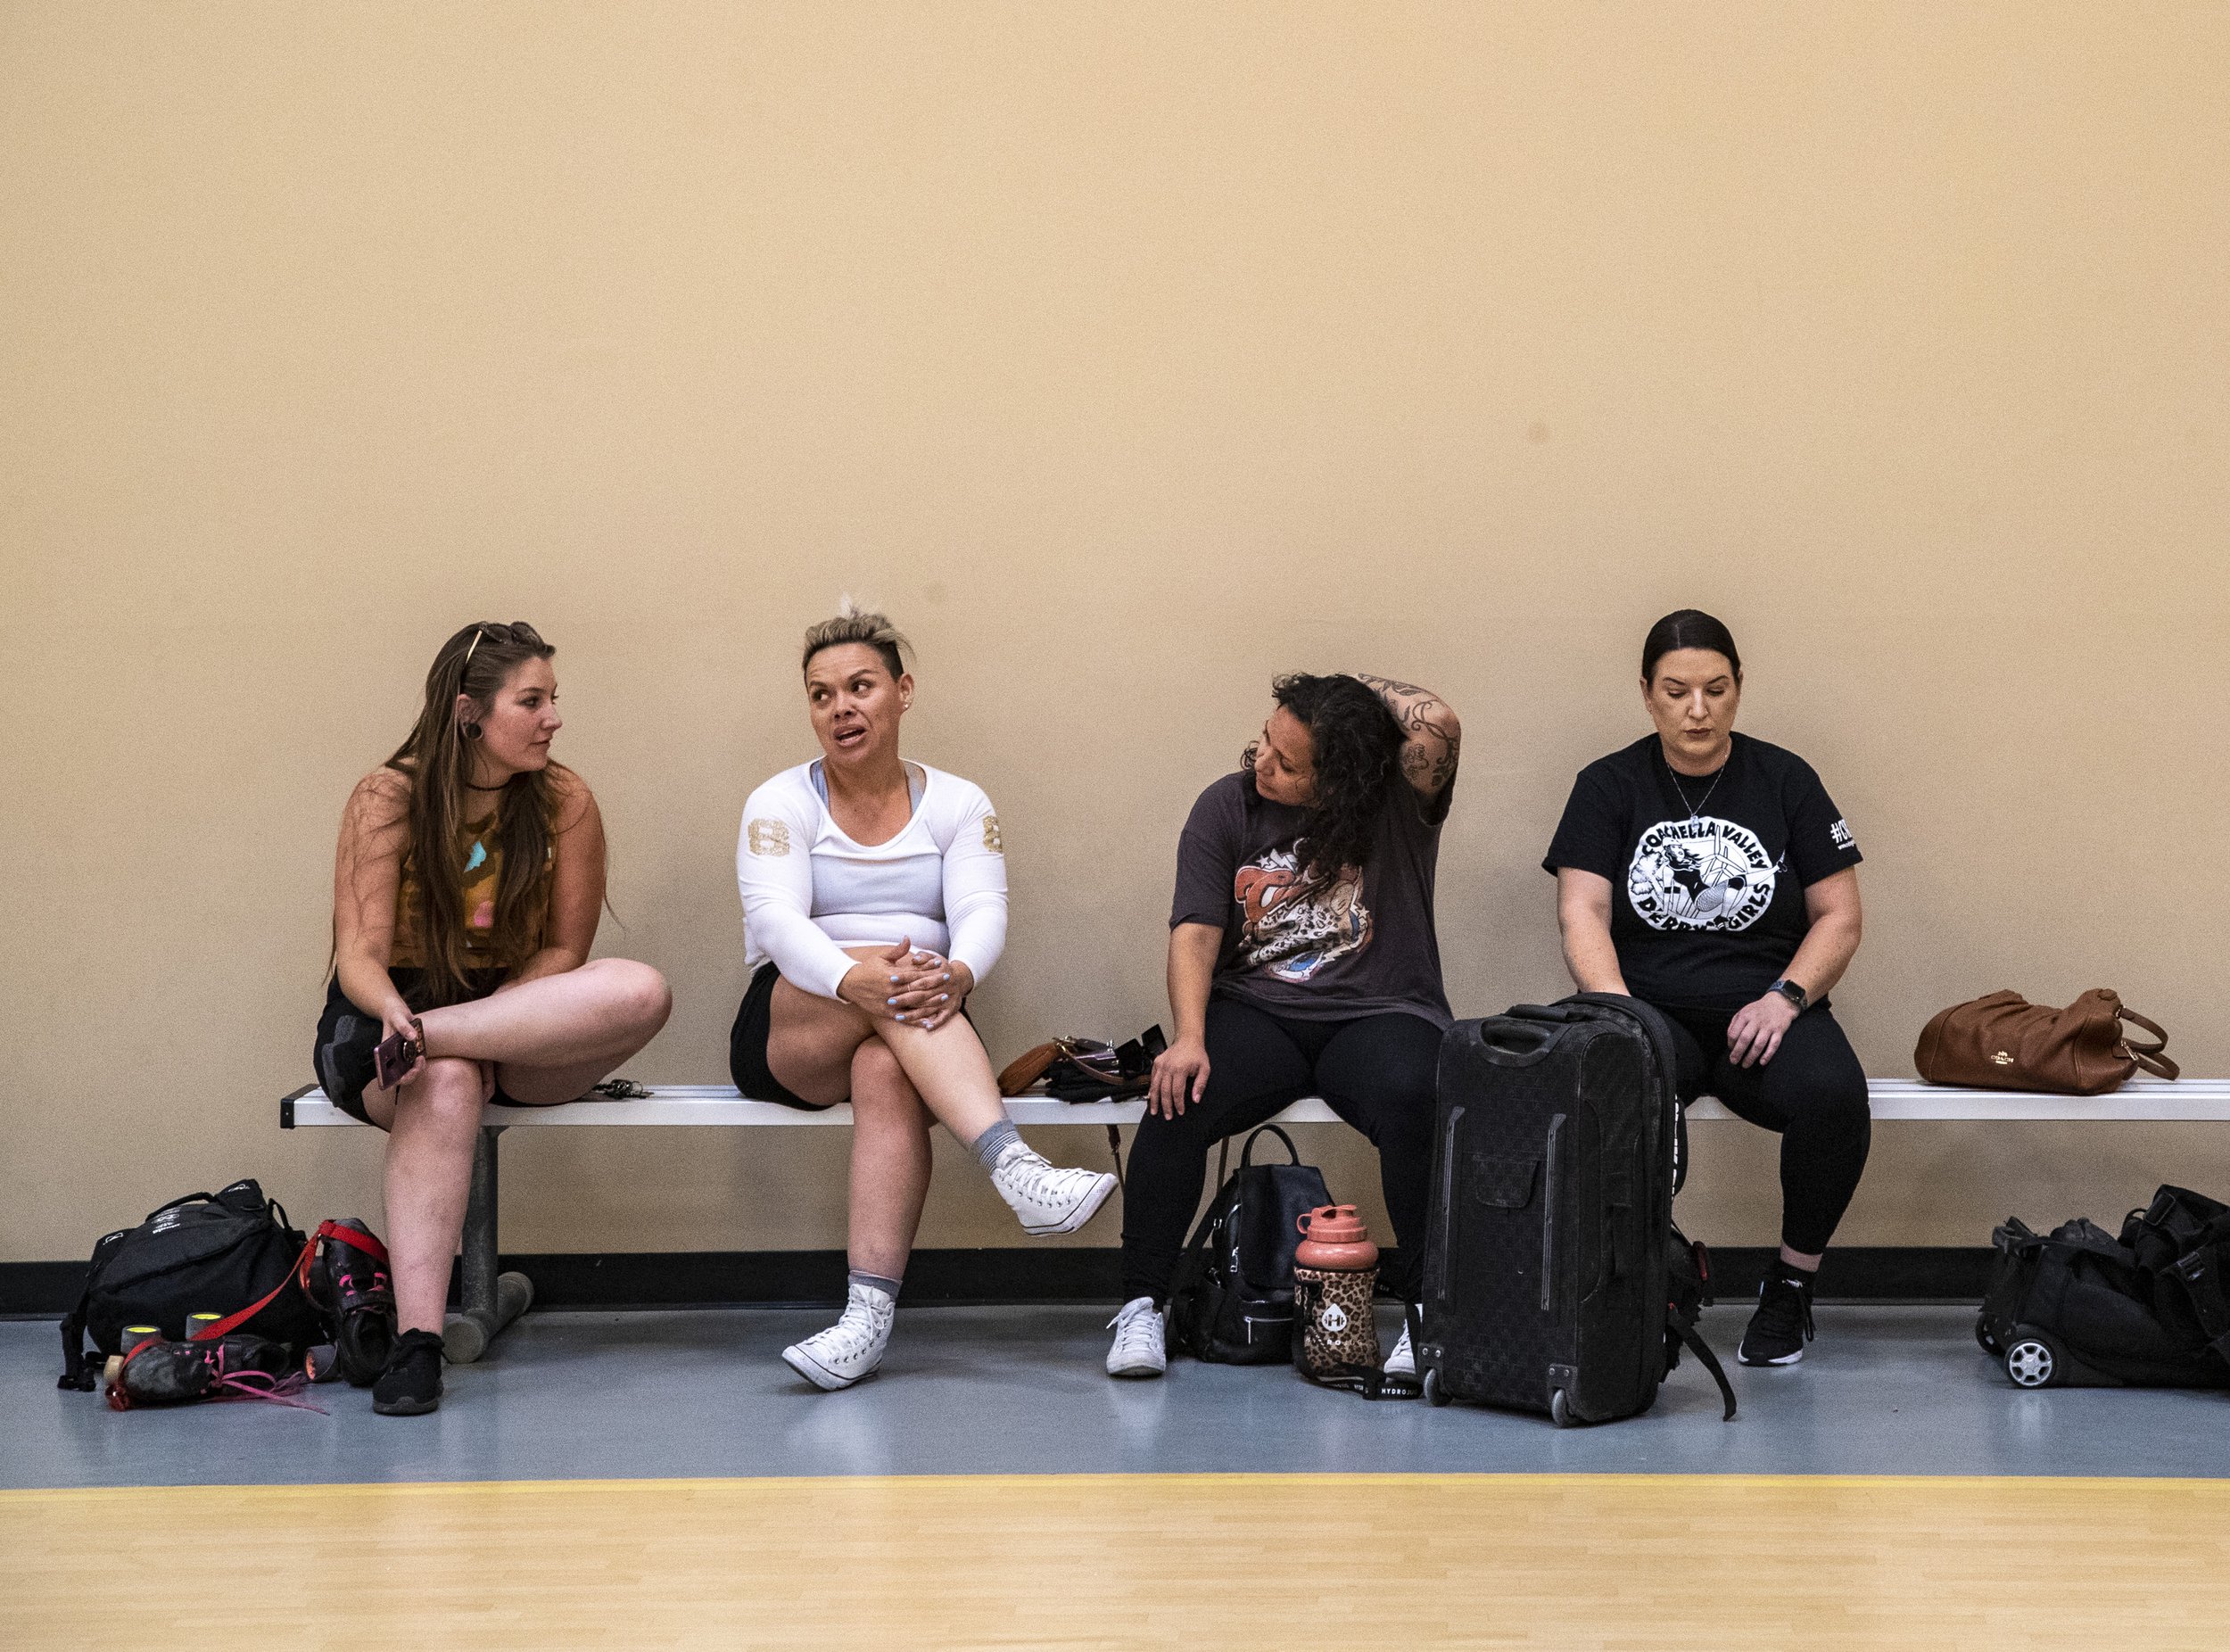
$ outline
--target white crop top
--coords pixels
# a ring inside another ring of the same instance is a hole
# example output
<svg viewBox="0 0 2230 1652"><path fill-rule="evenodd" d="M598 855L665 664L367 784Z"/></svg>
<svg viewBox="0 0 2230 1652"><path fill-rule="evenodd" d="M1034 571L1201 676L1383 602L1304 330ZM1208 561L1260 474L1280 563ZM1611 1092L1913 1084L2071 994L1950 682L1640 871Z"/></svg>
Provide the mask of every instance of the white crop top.
<svg viewBox="0 0 2230 1652"><path fill-rule="evenodd" d="M855 962L844 948L910 939L915 947L966 962L978 982L984 980L1003 950L1006 921L1006 877L999 823L984 792L970 781L925 765L908 764L909 778L919 774L910 820L889 841L873 846L858 845L836 824L824 802L817 760L781 772L754 791L746 804L737 851L737 875L745 916L747 970L772 960L783 978L803 989L830 998Z"/></svg>

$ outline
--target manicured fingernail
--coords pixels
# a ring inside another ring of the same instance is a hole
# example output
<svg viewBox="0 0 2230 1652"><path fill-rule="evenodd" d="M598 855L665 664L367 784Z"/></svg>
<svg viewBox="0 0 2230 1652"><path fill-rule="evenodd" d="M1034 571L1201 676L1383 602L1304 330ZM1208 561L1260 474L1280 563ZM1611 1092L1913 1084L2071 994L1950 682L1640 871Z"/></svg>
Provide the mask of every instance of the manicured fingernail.
<svg viewBox="0 0 2230 1652"><path fill-rule="evenodd" d="M946 1001L949 997L949 994L939 994L937 1001L940 1003Z"/></svg>
<svg viewBox="0 0 2230 1652"><path fill-rule="evenodd" d="M891 1005L895 1004L896 1001L895 997L887 997L886 1002L887 1005Z"/></svg>

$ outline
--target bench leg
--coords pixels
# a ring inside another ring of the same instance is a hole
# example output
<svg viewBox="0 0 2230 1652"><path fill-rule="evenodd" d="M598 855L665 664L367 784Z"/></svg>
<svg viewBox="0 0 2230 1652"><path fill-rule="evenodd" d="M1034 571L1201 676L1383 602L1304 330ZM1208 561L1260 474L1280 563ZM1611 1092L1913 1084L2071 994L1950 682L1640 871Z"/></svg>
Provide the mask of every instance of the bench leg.
<svg viewBox="0 0 2230 1652"><path fill-rule="evenodd" d="M470 1364L483 1358L497 1335L528 1309L533 1293L530 1280L520 1273L498 1274L498 1225L499 1205L498 1140L501 1127L483 1127L476 1145L461 1244L461 1312L447 1318L443 1338L445 1356L453 1363Z"/></svg>

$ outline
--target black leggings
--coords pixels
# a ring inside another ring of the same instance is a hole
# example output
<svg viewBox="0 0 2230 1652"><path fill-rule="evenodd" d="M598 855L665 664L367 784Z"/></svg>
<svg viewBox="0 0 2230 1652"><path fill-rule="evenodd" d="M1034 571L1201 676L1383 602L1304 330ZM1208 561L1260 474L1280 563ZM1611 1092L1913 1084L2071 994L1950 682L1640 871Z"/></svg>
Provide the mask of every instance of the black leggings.
<svg viewBox="0 0 2230 1652"><path fill-rule="evenodd" d="M1712 1094L1744 1119L1781 1135L1782 1244L1803 1254L1824 1251L1860 1181L1871 1146L1871 1118L1864 1070L1824 1001L1799 1014L1770 1061L1744 1069L1729 1061L1727 1035L1731 1012L1659 1007L1673 1024L1678 1065L1678 1092L1683 1103L1701 1094Z"/></svg>
<svg viewBox="0 0 2230 1652"><path fill-rule="evenodd" d="M1404 1298L1414 1298L1427 1223L1434 1112L1434 1080L1442 1032L1421 1016L1394 1012L1342 1020L1307 1020L1278 1016L1235 1000L1216 997L1208 1007L1204 1037L1211 1069L1203 1095L1173 1120L1151 1114L1141 1122L1129 1158L1124 1202L1123 1295L1164 1301L1202 1189L1209 1148L1217 1141L1261 1124L1296 1099L1319 1094L1344 1121L1363 1133L1378 1150L1384 1203L1404 1251L1388 1260L1381 1279Z"/></svg>

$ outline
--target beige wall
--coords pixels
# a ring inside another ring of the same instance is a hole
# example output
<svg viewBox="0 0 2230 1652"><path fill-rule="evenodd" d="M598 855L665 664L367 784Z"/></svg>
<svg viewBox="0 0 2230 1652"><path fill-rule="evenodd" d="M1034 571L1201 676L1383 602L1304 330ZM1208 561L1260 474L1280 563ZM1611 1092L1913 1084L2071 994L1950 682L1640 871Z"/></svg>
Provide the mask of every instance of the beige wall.
<svg viewBox="0 0 2230 1652"><path fill-rule="evenodd" d="M1838 1003L1871 1072L1898 1074L1929 1011L2005 984L2052 1001L2107 983L2168 1024L2190 1071L2225 1074L2225 603L2230 19L2214 5L1422 5L36 4L0 4L0 534L4 566L0 1260L68 1258L163 1196L252 1172L305 1215L376 1210L379 1142L368 1132L277 1133L273 1098L304 1079L326 944L330 839L346 789L403 731L433 646L467 618L527 616L560 644L568 756L605 800L618 914L599 942L666 970L680 1007L636 1077L715 1081L742 969L731 846L748 787L809 751L791 648L845 591L887 604L921 646L913 751L983 782L1004 819L1017 902L1008 960L979 1004L995 1056L1053 1030L1128 1033L1155 1016L1173 834L1196 789L1231 764L1278 668L1376 668L1443 690L1469 733L1440 899L1451 998L1471 1014L1562 989L1540 852L1574 770L1643 730L1631 681L1646 624L1689 602L1730 619L1752 667L1744 725L1814 760L1868 851L1869 938ZM842 1133L636 1132L515 1136L506 1241L530 1249L756 1248L840 1243ZM2230 1191L2224 1131L1885 1126L1846 1240L1979 1243L1998 1216L2116 1212L2168 1175ZM1772 1235L1772 1142L1743 1127L1710 1127L1690 1227L1725 1243ZM946 1166L923 1242L1007 1243L1013 1229L975 1178ZM1325 1135L1335 1188L1364 1193L1368 1161Z"/></svg>

